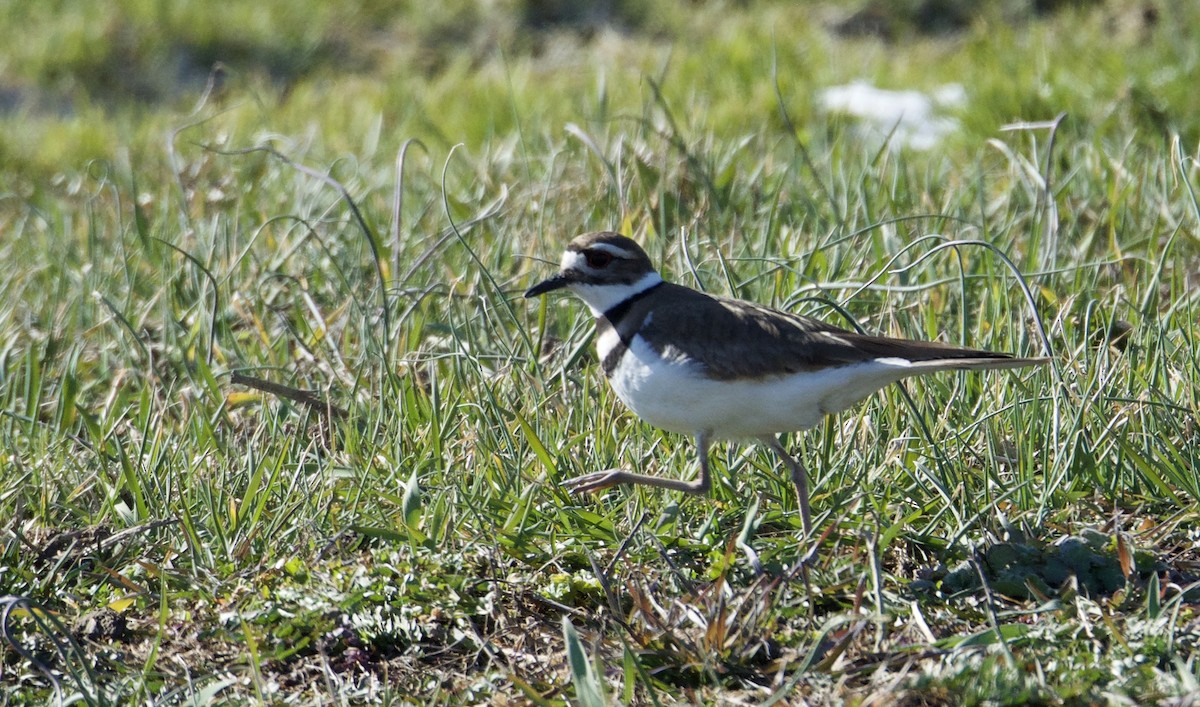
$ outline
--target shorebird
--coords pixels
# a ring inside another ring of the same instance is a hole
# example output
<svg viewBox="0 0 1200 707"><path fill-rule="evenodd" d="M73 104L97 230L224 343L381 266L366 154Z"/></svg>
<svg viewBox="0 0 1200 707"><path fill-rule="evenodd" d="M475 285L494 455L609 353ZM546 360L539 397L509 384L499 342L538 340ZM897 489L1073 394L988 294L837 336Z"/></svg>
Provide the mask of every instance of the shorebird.
<svg viewBox="0 0 1200 707"><path fill-rule="evenodd" d="M580 235L567 245L558 273L524 292L527 299L564 288L581 298L594 315L597 328L596 349L605 376L617 396L641 419L664 430L695 436L698 449L699 477L689 482L613 469L595 472L562 482L575 493L593 492L621 484L637 484L702 495L710 489L709 449L714 440L758 440L776 452L787 466L796 489L805 535L812 533L806 470L784 447L777 435L812 428L826 416L843 411L881 388L908 377L944 371L1017 368L1047 363L1047 358L1026 358L939 343L859 334L811 318L736 299L714 296L663 280L642 248L631 239L609 231Z"/></svg>

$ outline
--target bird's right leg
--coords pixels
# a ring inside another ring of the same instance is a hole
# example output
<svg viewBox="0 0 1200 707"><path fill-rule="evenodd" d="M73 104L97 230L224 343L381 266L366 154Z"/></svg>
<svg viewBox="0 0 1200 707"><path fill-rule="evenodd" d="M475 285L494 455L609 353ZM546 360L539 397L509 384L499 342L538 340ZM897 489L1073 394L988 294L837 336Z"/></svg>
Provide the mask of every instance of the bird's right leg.
<svg viewBox="0 0 1200 707"><path fill-rule="evenodd" d="M761 438L763 442L779 455L790 470L791 479L796 487L800 512L805 536L809 538L812 534L811 517L807 484L807 473L803 465L794 458L784 447L777 436L772 435Z"/></svg>

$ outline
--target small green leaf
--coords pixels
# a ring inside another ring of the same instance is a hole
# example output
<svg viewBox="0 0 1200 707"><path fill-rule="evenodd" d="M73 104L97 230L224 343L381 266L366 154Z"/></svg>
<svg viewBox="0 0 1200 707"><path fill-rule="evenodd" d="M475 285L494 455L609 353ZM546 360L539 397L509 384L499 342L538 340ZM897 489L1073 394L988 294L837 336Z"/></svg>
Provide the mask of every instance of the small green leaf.
<svg viewBox="0 0 1200 707"><path fill-rule="evenodd" d="M1121 448L1122 452L1157 490L1161 493L1163 498L1177 505L1183 505L1183 502L1170 486L1166 484L1155 468L1153 464L1135 449L1132 444L1123 438L1117 437L1114 442Z"/></svg>
<svg viewBox="0 0 1200 707"><path fill-rule="evenodd" d="M576 630L568 617L563 616L563 630L568 662L578 703L584 707L604 707L608 704L604 694L603 688L588 657Z"/></svg>
<svg viewBox="0 0 1200 707"><path fill-rule="evenodd" d="M543 444L532 427L524 417L518 412L513 412L520 427L535 455L542 464L549 470L551 478L556 479L558 474L554 461L547 449Z"/></svg>
<svg viewBox="0 0 1200 707"><path fill-rule="evenodd" d="M1006 642L1022 638L1030 631L1031 627L1025 624L1001 624L999 628L999 637L997 632L989 628L966 636L955 636L939 641L937 645L942 648L963 648L993 645L997 643L997 639L1001 638Z"/></svg>
<svg viewBox="0 0 1200 707"><path fill-rule="evenodd" d="M216 696L229 687L235 685L239 682L239 678L234 677L213 681L198 691L190 695L188 699L181 703L181 704L189 707L212 704L217 701Z"/></svg>
<svg viewBox="0 0 1200 707"><path fill-rule="evenodd" d="M1146 608L1147 618L1153 620L1159 618L1162 612L1162 608L1160 600L1160 584L1157 572L1151 574L1147 583L1146 594Z"/></svg>
<svg viewBox="0 0 1200 707"><path fill-rule="evenodd" d="M625 704L632 704L635 694L635 690L637 683L637 671L636 658L628 645L625 645L623 652L623 685L622 702Z"/></svg>
<svg viewBox="0 0 1200 707"><path fill-rule="evenodd" d="M405 525L410 528L417 527L420 516L422 501L416 469L414 469L404 489L401 506Z"/></svg>

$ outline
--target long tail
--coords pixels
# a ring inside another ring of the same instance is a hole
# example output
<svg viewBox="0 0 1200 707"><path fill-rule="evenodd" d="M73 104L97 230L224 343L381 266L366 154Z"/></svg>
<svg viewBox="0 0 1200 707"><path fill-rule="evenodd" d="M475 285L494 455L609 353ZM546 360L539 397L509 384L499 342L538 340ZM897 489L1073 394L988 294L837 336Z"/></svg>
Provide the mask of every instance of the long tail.
<svg viewBox="0 0 1200 707"><path fill-rule="evenodd" d="M952 358L911 361L909 365L914 375L949 370L978 370L1020 368L1047 364L1052 359L1043 357L1035 357L1021 358L998 354L990 357Z"/></svg>

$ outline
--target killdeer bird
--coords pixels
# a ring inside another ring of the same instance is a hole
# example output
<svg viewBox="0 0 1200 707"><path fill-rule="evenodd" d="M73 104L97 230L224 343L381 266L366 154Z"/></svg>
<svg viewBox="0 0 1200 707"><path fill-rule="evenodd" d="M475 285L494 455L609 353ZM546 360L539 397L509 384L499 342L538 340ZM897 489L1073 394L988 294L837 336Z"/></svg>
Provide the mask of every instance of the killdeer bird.
<svg viewBox="0 0 1200 707"><path fill-rule="evenodd" d="M1045 358L1025 358L937 343L858 334L813 319L739 300L714 296L664 281L638 243L617 233L603 232L580 235L565 248L559 273L524 292L527 298L566 288L582 299L594 314L598 333L595 346L605 375L618 397L641 419L664 430L696 436L700 476L692 481L668 479L615 469L591 473L563 482L574 493L592 492L621 484L639 484L700 495L710 490L709 447L717 439L757 439L776 452L787 466L796 489L805 535L812 535L806 469L784 449L778 434L812 428L825 416L840 412L882 388L907 377L948 370L1017 368L1045 363Z"/></svg>

